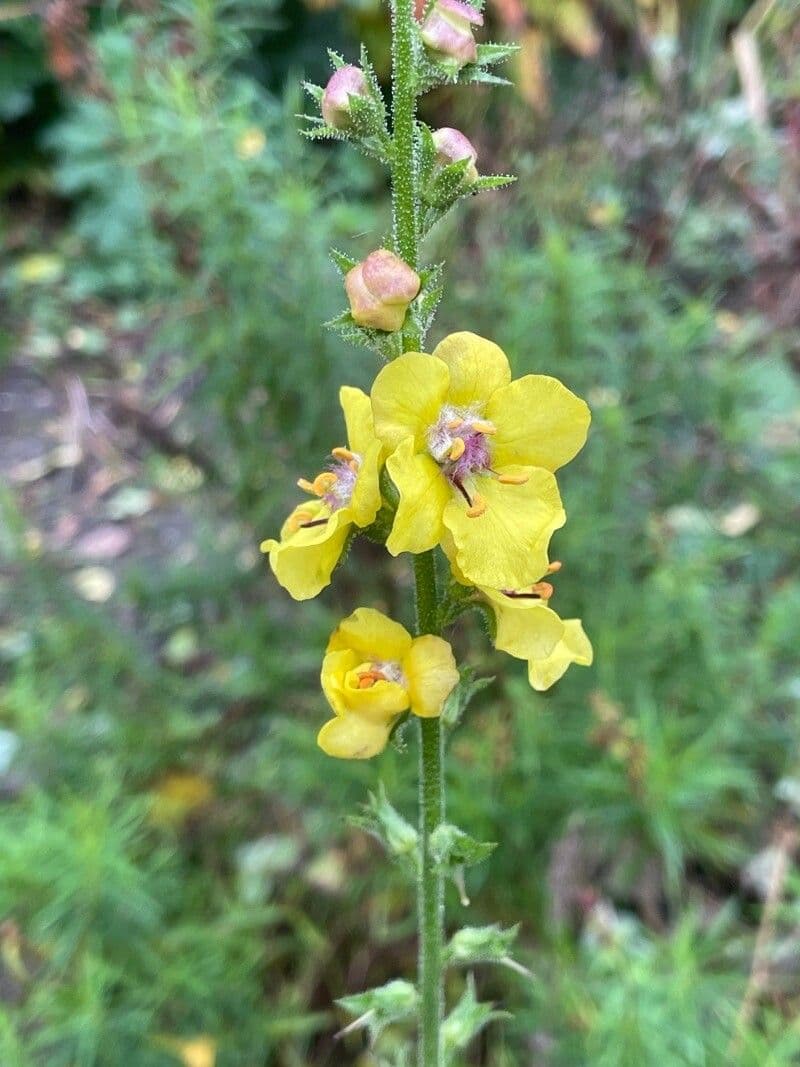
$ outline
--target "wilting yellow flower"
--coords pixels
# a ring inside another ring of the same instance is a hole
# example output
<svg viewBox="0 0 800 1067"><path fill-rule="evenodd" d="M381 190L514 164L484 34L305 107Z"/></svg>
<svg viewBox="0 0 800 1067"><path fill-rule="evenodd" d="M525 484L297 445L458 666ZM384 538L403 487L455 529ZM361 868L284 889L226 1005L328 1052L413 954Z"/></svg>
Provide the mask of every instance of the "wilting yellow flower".
<svg viewBox="0 0 800 1067"><path fill-rule="evenodd" d="M376 434L391 452L386 465L401 497L387 547L392 554L426 551L450 537L458 565L470 583L495 588L522 588L546 571L549 538L566 520L553 472L576 455L585 441L591 415L586 404L553 377L530 374L512 382L508 360L497 344L467 332L449 335L430 355L407 352L380 371L371 391Z"/></svg>
<svg viewBox="0 0 800 1067"><path fill-rule="evenodd" d="M324 724L318 735L319 746L329 755L340 758L369 758L384 750L397 717L408 710L421 717L436 717L441 713L443 702L458 682L459 676L450 645L441 638L431 635L413 638L404 627L374 609L359 608L339 625L330 638L321 673L321 685L336 716Z"/></svg>
<svg viewBox="0 0 800 1067"><path fill-rule="evenodd" d="M528 589L517 591L480 589L494 610L496 625L495 647L513 656L527 661L529 682L536 691L545 691L561 678L571 664L591 665L593 658L592 646L578 619L563 620L547 604L553 588L546 582L537 582Z"/></svg>
<svg viewBox="0 0 800 1067"><path fill-rule="evenodd" d="M340 389L340 403L344 413L347 430L348 448L334 448L330 467L311 482L301 478L297 484L313 498L294 509L282 527L279 541L268 539L261 544L261 551L269 554L270 565L279 583L297 600L311 599L330 583L332 573L342 554L353 526L364 528L373 523L381 504L379 474L383 453L381 444L375 437L369 398L359 389L345 386Z"/></svg>

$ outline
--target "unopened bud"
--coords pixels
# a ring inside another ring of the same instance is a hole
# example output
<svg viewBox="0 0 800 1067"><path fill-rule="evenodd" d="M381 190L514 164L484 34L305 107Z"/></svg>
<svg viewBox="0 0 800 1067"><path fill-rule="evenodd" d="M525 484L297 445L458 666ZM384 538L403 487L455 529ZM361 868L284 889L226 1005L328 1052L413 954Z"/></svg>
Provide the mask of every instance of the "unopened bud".
<svg viewBox="0 0 800 1067"><path fill-rule="evenodd" d="M438 61L458 69L477 59L476 44L473 35L473 26L483 26L483 15L469 4L458 0L437 0L422 24L421 35L424 42Z"/></svg>
<svg viewBox="0 0 800 1067"><path fill-rule="evenodd" d="M435 131L432 136L437 152L437 161L444 166L459 162L465 159L469 160L465 173L465 179L471 183L478 180L478 172L476 166L477 152L471 141L457 129L445 127Z"/></svg>
<svg viewBox="0 0 800 1067"><path fill-rule="evenodd" d="M366 98L368 94L367 80L361 69L352 65L345 65L335 71L325 87L321 103L322 116L328 125L335 128L345 130L351 125L350 100L352 96Z"/></svg>
<svg viewBox="0 0 800 1067"><path fill-rule="evenodd" d="M408 306L420 291L421 281L417 273L395 254L387 249L378 249L372 253L361 263L349 271L345 277L345 286L353 319L359 325L389 332L398 330L402 327Z"/></svg>

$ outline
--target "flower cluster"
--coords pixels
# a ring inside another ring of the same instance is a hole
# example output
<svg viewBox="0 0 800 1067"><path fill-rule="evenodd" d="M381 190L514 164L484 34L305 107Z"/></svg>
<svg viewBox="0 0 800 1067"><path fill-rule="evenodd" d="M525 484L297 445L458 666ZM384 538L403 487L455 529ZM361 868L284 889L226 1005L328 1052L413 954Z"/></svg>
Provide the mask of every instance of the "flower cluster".
<svg viewBox="0 0 800 1067"><path fill-rule="evenodd" d="M578 620L562 620L548 605L554 589L547 579L561 567L549 559L550 539L566 518L554 473L577 454L585 441L591 417L587 405L555 378L532 373L513 380L507 357L495 343L465 331L447 336L430 354L408 352L381 369L369 394L344 386L339 393L347 431L347 445L334 448L327 470L297 484L310 498L296 507L285 522L279 540L268 539L261 546L279 583L298 601L313 597L327 586L354 533L367 529L394 555L440 549L450 564L455 586L474 590L463 602L490 608L495 621L495 647L527 662L530 684L539 691L552 685L572 663L591 664L592 648ZM426 717L438 715L459 677L448 642L430 635L413 639L401 625L370 609L360 608L340 625L331 637L322 667L322 688L335 715L320 731L319 744L330 756L367 759L383 750L397 721L407 712ZM382 493L381 472L385 469L391 483ZM383 528L375 521L379 514L389 517Z"/></svg>

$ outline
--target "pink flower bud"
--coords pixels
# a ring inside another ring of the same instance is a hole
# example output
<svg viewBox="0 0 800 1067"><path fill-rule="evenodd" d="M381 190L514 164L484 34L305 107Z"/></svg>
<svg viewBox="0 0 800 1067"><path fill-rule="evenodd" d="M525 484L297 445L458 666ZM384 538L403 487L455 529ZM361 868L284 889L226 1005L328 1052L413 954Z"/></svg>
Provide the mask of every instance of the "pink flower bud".
<svg viewBox="0 0 800 1067"><path fill-rule="evenodd" d="M466 181L472 182L476 181L479 175L476 167L477 151L469 139L457 129L445 127L434 131L432 136L437 152L437 161L444 166L467 159L470 161L465 172Z"/></svg>
<svg viewBox="0 0 800 1067"><path fill-rule="evenodd" d="M351 123L350 112L350 97L355 96L364 98L368 97L368 85L364 74L360 68L352 65L345 65L335 71L327 84L322 97L321 106L322 116L328 125L338 129L348 129Z"/></svg>
<svg viewBox="0 0 800 1067"><path fill-rule="evenodd" d="M419 292L421 281L416 272L392 252L386 249L377 249L362 262L348 272L345 278L345 286L353 319L359 325L389 332L398 330L402 327L409 304Z"/></svg>
<svg viewBox="0 0 800 1067"><path fill-rule="evenodd" d="M475 61L477 57L476 45L473 35L473 26L483 26L483 15L470 5L460 0L437 0L422 24L421 35L424 42L432 52L435 59L459 69L466 64Z"/></svg>

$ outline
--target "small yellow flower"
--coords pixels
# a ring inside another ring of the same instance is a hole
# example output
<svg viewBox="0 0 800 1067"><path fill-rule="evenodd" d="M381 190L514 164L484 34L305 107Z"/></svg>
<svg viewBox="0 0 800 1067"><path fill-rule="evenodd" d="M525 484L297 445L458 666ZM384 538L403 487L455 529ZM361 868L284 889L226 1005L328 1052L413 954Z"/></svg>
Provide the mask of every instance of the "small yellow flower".
<svg viewBox="0 0 800 1067"><path fill-rule="evenodd" d="M480 590L493 608L497 627L495 647L513 656L527 661L529 682L536 691L545 691L561 678L571 664L590 666L593 660L593 648L578 619L563 620L546 604L553 589L547 582L538 582L528 589L519 591Z"/></svg>
<svg viewBox="0 0 800 1067"><path fill-rule="evenodd" d="M376 434L390 452L386 467L401 497L387 547L392 554L427 551L448 537L453 542L456 562L470 583L497 589L526 587L546 570L549 538L566 520L553 472L574 457L585 441L590 419L588 406L552 376L527 375L512 382L508 360L497 344L465 331L445 338L430 355L407 352L380 371L371 391Z"/></svg>
<svg viewBox="0 0 800 1067"><path fill-rule="evenodd" d="M441 713L443 702L458 682L459 676L450 645L441 638L430 635L413 638L404 627L374 609L359 608L339 625L330 638L321 673L322 689L336 715L319 730L318 743L327 754L338 758L355 759L370 758L384 750L397 717L408 710L421 717L436 717Z"/></svg>
<svg viewBox="0 0 800 1067"><path fill-rule="evenodd" d="M315 596L330 583L332 573L341 556L353 527L365 528L374 521L381 504L379 477L383 454L382 446L375 436L369 398L359 389L345 386L340 389L340 402L344 413L349 447L333 449L331 466L312 481L300 478L298 486L309 494L311 499L295 508L282 527L280 540L268 539L261 544L261 551L269 554L270 565L279 583L297 600L305 600Z"/></svg>

